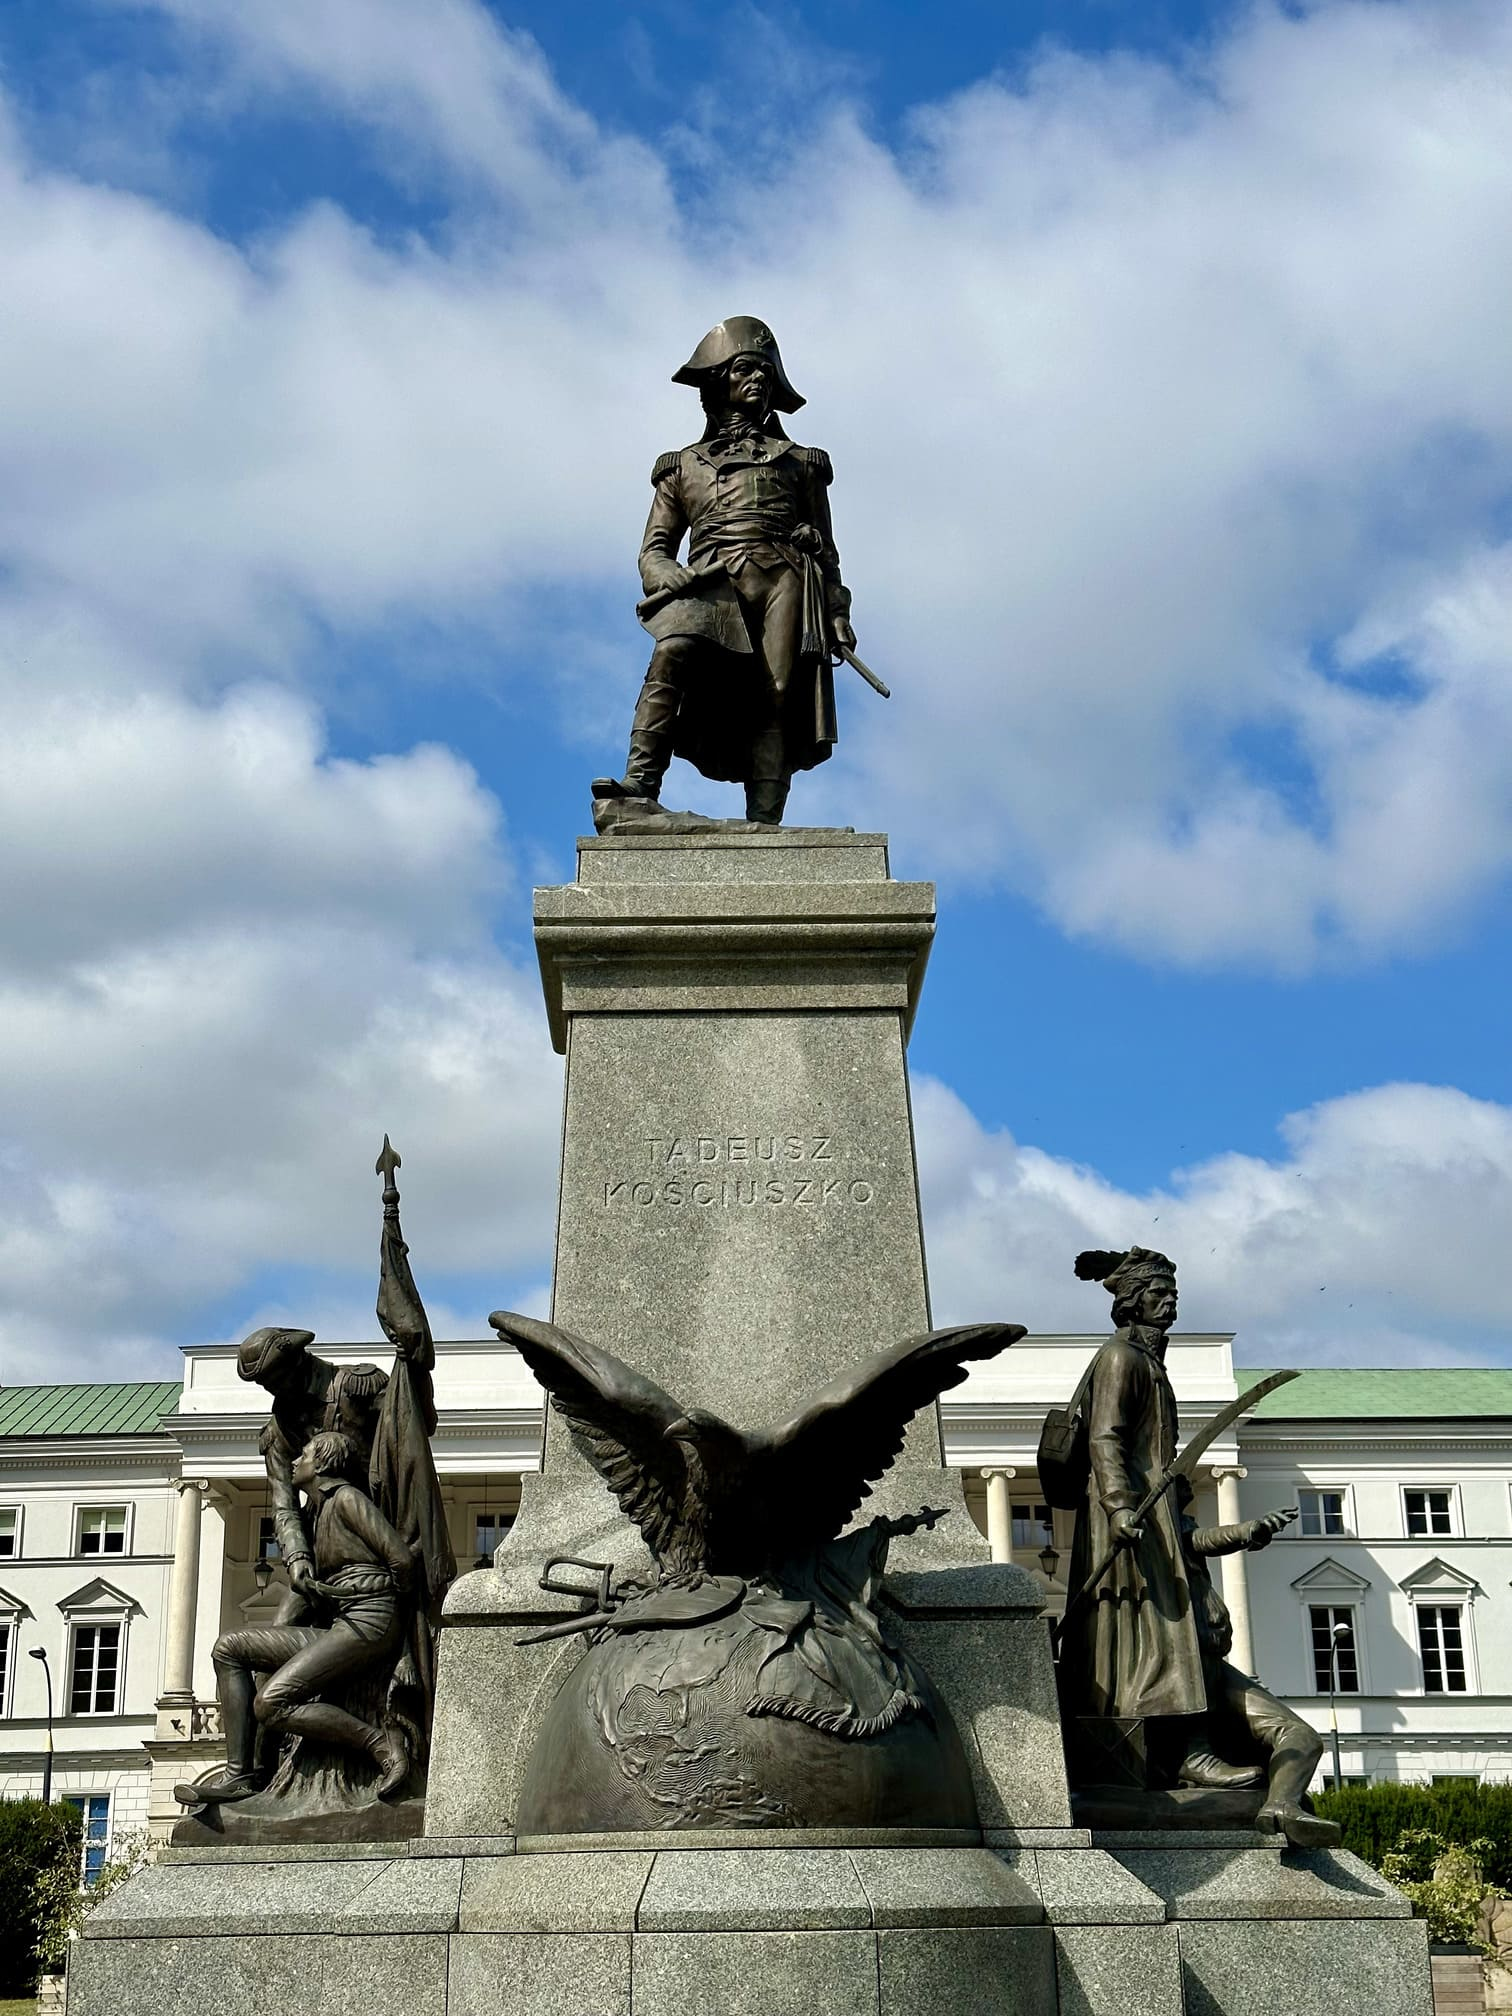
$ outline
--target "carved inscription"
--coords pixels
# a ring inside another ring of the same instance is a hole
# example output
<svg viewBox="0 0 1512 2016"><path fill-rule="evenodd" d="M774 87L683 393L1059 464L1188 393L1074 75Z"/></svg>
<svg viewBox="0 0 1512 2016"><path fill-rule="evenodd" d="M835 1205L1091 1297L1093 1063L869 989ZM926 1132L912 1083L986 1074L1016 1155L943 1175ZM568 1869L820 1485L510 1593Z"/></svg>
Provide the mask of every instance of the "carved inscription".
<svg viewBox="0 0 1512 2016"><path fill-rule="evenodd" d="M743 1135L643 1136L634 1159L638 1173L612 1177L602 1185L604 1209L664 1208L702 1210L749 1208L825 1209L873 1204L876 1189L869 1178L846 1174L844 1150L831 1135L753 1134Z"/></svg>

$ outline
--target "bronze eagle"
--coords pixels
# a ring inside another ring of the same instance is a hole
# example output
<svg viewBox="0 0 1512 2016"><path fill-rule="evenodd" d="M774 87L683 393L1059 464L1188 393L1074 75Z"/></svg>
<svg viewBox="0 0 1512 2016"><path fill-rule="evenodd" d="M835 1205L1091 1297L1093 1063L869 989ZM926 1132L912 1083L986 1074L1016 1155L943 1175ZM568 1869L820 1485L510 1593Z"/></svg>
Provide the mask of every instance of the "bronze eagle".
<svg viewBox="0 0 1512 2016"><path fill-rule="evenodd" d="M753 1577L835 1539L901 1451L908 1422L918 1410L966 1379L968 1361L990 1358L1026 1335L1024 1326L1006 1323L967 1325L912 1337L845 1370L784 1422L747 1433L708 1411L683 1408L660 1387L610 1354L556 1325L507 1312L494 1312L488 1320L498 1334L517 1348L566 1423L576 1446L604 1479L644 1537L666 1584L697 1586L705 1577Z"/></svg>

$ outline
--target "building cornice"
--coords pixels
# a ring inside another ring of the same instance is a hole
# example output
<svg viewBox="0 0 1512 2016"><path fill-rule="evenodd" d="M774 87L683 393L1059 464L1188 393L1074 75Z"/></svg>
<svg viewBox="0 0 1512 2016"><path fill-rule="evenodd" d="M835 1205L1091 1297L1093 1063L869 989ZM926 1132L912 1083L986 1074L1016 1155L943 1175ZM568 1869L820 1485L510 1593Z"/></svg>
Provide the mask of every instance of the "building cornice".
<svg viewBox="0 0 1512 2016"><path fill-rule="evenodd" d="M0 1474L19 1469L49 1466L58 1468L109 1467L158 1467L168 1472L179 1454L170 1436L160 1433L148 1436L10 1437L0 1438Z"/></svg>

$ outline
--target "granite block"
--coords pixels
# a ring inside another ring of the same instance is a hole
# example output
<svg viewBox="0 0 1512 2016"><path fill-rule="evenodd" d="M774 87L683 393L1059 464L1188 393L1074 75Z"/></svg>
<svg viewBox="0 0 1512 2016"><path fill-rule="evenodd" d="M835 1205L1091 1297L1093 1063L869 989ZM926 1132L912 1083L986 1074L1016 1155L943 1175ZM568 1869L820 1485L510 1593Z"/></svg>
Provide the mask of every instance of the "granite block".
<svg viewBox="0 0 1512 2016"><path fill-rule="evenodd" d="M514 1856L470 1862L462 1887L459 1928L464 1932L569 1933L630 1932L635 1927L636 1909L655 1859L651 1853L611 1853L552 1856Z"/></svg>
<svg viewBox="0 0 1512 2016"><path fill-rule="evenodd" d="M258 1863L267 1864L313 1862L395 1861L415 1852L417 1837L409 1840L357 1842L275 1842L256 1845L234 1843L206 1846L163 1844L153 1856L154 1864L215 1865Z"/></svg>
<svg viewBox="0 0 1512 2016"><path fill-rule="evenodd" d="M1421 1920L1336 1920L1183 1923L1177 1928L1188 2016L1432 2016L1433 2006L1426 1926Z"/></svg>
<svg viewBox="0 0 1512 2016"><path fill-rule="evenodd" d="M511 1856L517 1851L514 1835L490 1836L462 1836L428 1835L414 1838L408 1845L411 1857L460 1857L471 1860Z"/></svg>
<svg viewBox="0 0 1512 2016"><path fill-rule="evenodd" d="M674 1932L637 1934L634 1944L634 2016L754 2016L878 2016L876 1934L869 1931Z"/></svg>
<svg viewBox="0 0 1512 2016"><path fill-rule="evenodd" d="M880 2016L1008 2016L1049 2016L1056 2008L1053 1936L1048 1926L976 1929L888 1930L877 1933Z"/></svg>
<svg viewBox="0 0 1512 2016"><path fill-rule="evenodd" d="M568 1068L554 1319L626 1357L686 1405L710 1408L743 1427L761 1426L878 1348L929 1325L900 1019L895 1014L814 1010L808 1012L599 1014L576 1016ZM938 1469L942 1456L935 1408L917 1416L900 1464ZM582 1463L554 1416L545 1438L548 1471ZM626 1331L627 1311L654 1311L655 1320Z"/></svg>
<svg viewBox="0 0 1512 2016"><path fill-rule="evenodd" d="M443 1935L292 1936L282 1933L259 1937L85 1939L75 1948L68 1973L69 2016L313 2016L447 2016L448 1940Z"/></svg>
<svg viewBox="0 0 1512 2016"><path fill-rule="evenodd" d="M1165 1923L1166 1902L1110 1854L1096 1849L1035 1852L1035 1874L1047 1919L1054 1925Z"/></svg>
<svg viewBox="0 0 1512 2016"><path fill-rule="evenodd" d="M872 1913L849 1854L842 1850L736 1850L658 1854L640 1900L635 1922L640 1932L824 1930L870 1927Z"/></svg>
<svg viewBox="0 0 1512 2016"><path fill-rule="evenodd" d="M983 1845L996 1849L1024 1848L1054 1850L1081 1850L1096 1846L1089 1829L1073 1827L1004 1827L983 1829Z"/></svg>
<svg viewBox="0 0 1512 2016"><path fill-rule="evenodd" d="M1262 1849L1231 1851L1174 1849L1156 1852L1128 1850L1116 1858L1141 1882L1165 1901L1168 1916L1174 1920L1323 1919L1408 1918L1411 1914L1407 1899L1360 1859L1341 1849L1277 1854Z"/></svg>
<svg viewBox="0 0 1512 2016"><path fill-rule="evenodd" d="M1071 1826L1072 1815L1047 1625L1042 1616L1026 1610L995 1614L930 1616L889 1605L885 1613L890 1636L927 1671L946 1702L971 1759L980 1820L984 1829Z"/></svg>
<svg viewBox="0 0 1512 2016"><path fill-rule="evenodd" d="M616 1832L590 1835L526 1835L518 1838L516 1851L523 1855L633 1851L666 1854L702 1854L723 1849L762 1852L840 1848L979 1848L982 1844L980 1832L973 1829L849 1827L784 1828L766 1827L735 1829L701 1828L684 1833L666 1829Z"/></svg>
<svg viewBox="0 0 1512 2016"><path fill-rule="evenodd" d="M451 1940L450 1990L446 2016L631 2016L631 1937L627 1934L518 1934L460 1933Z"/></svg>
<svg viewBox="0 0 1512 2016"><path fill-rule="evenodd" d="M1012 1855L1001 1857L985 1849L923 1849L859 1849L850 1856L871 1909L871 1921L876 1928L1040 1924L1044 1915L1036 1889ZM1028 1877L1033 1877L1033 1857L1025 1857Z"/></svg>
<svg viewBox="0 0 1512 2016"><path fill-rule="evenodd" d="M1067 1925L1057 1927L1055 1934L1059 2016L1185 2016L1177 1927L1166 1925Z"/></svg>
<svg viewBox="0 0 1512 2016"><path fill-rule="evenodd" d="M749 835L702 833L687 835L582 836L578 841L578 886L633 883L712 882L883 881L889 876L887 835L834 828L784 828L773 832Z"/></svg>
<svg viewBox="0 0 1512 2016"><path fill-rule="evenodd" d="M386 1862L210 1865L150 1864L108 1896L88 1917L85 1940L143 1937L180 1938L292 1933L357 1934L449 1932L456 1922L462 1863L446 1860L412 1862L407 1860Z"/></svg>

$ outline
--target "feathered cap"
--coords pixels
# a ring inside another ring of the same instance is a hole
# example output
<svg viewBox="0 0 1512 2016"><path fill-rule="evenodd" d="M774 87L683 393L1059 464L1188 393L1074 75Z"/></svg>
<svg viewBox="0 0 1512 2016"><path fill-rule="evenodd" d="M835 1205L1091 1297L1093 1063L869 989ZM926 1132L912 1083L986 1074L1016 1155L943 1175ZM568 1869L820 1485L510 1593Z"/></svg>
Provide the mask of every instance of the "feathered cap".
<svg viewBox="0 0 1512 2016"><path fill-rule="evenodd" d="M1094 1249L1078 1254L1075 1263L1075 1275L1082 1280L1097 1280L1118 1300L1136 1292L1156 1278L1175 1278L1176 1266L1165 1254L1136 1246L1122 1252Z"/></svg>
<svg viewBox="0 0 1512 2016"><path fill-rule="evenodd" d="M249 1335L238 1348L237 1371L242 1380L266 1385L278 1378L290 1358L303 1353L314 1340L314 1332L267 1326Z"/></svg>
<svg viewBox="0 0 1512 2016"><path fill-rule="evenodd" d="M775 336L764 322L750 316L735 316L716 324L704 337L688 361L673 376L672 382L700 388L711 374L741 355L760 355L771 366L775 381L773 404L777 410L792 414L806 403L790 383L784 369Z"/></svg>

